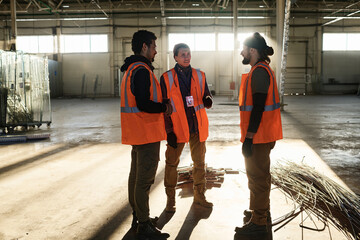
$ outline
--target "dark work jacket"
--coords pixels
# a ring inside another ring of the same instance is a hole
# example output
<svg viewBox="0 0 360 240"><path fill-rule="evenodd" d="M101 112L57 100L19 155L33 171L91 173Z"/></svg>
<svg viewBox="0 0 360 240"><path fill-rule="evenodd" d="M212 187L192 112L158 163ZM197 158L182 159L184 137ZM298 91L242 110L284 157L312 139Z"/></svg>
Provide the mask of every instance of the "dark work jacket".
<svg viewBox="0 0 360 240"><path fill-rule="evenodd" d="M182 95L184 107L188 123L190 133L198 133L198 124L196 116L194 107L187 107L186 102L186 96L191 96L191 81L192 75L191 66L184 68L177 63L174 68L178 78L180 89ZM167 133L168 133L173 131L173 125L170 117L165 117L165 124ZM163 98L168 98L165 80L161 76L160 83L162 90ZM205 78L205 89L203 99L207 96L211 96L207 83Z"/></svg>
<svg viewBox="0 0 360 240"><path fill-rule="evenodd" d="M157 103L150 100L150 75L149 71L145 68L138 68L138 70L133 73L130 87L132 92L135 96L136 104L140 111L151 113L156 113L165 112L166 108L166 105L162 103ZM121 67L121 72L125 72L132 63L137 62L143 62L149 66L153 70L154 68L151 63L148 59L141 55L133 55L126 58L124 62L125 62Z"/></svg>

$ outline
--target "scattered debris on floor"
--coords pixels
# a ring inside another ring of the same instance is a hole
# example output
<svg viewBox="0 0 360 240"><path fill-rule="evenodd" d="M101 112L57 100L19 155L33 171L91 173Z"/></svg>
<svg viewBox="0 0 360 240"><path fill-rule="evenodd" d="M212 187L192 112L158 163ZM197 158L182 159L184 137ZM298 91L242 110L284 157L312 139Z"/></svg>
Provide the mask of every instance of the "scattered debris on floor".
<svg viewBox="0 0 360 240"><path fill-rule="evenodd" d="M211 167L206 167L206 172L205 176L207 184L207 186L214 187L221 187L221 185L224 181L224 175L227 174L239 174L239 170L234 170L231 168L220 168L216 169ZM193 179L192 174L193 164L189 166L178 167L177 172L178 170L178 179L177 188L179 188L184 185L189 183L193 183Z"/></svg>
<svg viewBox="0 0 360 240"><path fill-rule="evenodd" d="M323 229L311 229L309 230L323 231L330 223L340 231L349 239L360 240L360 196L342 187L329 178L319 173L314 169L304 164L300 165L292 162L283 162L271 168L272 180L272 184L276 185L286 196L295 202L298 207L284 220L288 220L302 212L307 214L311 218L310 214L314 215L325 224ZM302 226L308 229L308 227Z"/></svg>

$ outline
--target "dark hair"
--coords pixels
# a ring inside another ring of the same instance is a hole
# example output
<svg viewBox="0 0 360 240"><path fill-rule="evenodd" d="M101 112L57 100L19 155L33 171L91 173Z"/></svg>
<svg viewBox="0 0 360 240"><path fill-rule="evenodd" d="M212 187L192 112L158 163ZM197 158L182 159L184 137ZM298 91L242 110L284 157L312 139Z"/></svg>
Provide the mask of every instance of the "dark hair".
<svg viewBox="0 0 360 240"><path fill-rule="evenodd" d="M140 54L144 43L149 47L151 46L152 40L156 40L157 38L154 33L146 30L139 30L133 34L132 43L132 50L134 53L135 54Z"/></svg>
<svg viewBox="0 0 360 240"><path fill-rule="evenodd" d="M179 43L175 45L173 49L173 51L174 57L178 55L179 49L183 48L190 49L188 45L184 43Z"/></svg>
<svg viewBox="0 0 360 240"><path fill-rule="evenodd" d="M259 59L260 61L264 61L268 63L270 63L270 59L269 56L272 56L274 53L273 47L267 46L265 39L257 32L255 32L252 36L248 37L244 42L244 45L248 46L248 47L257 49L259 54Z"/></svg>

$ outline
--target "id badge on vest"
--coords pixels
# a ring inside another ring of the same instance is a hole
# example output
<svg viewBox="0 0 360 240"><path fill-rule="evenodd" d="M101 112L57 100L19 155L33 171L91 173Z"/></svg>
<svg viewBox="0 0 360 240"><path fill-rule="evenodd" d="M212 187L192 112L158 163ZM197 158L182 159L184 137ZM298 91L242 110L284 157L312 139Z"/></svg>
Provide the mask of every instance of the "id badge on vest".
<svg viewBox="0 0 360 240"><path fill-rule="evenodd" d="M194 101L193 96L186 96L186 101L187 107L194 107Z"/></svg>

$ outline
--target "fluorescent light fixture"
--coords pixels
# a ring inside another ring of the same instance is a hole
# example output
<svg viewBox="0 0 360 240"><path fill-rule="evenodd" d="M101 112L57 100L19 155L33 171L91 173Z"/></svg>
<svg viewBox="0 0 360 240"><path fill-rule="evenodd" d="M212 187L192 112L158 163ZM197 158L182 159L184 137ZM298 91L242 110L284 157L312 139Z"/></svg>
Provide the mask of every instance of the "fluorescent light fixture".
<svg viewBox="0 0 360 240"><path fill-rule="evenodd" d="M192 6L193 6L197 7L201 5L197 3L193 3Z"/></svg>
<svg viewBox="0 0 360 240"><path fill-rule="evenodd" d="M102 17L100 18L54 18L32 19L16 19L17 22L26 22L43 21L60 21L58 20L65 21L78 21L95 20L106 20L110 18ZM12 20L8 20L6 21L10 21Z"/></svg>
<svg viewBox="0 0 360 240"><path fill-rule="evenodd" d="M344 19L360 19L360 17L323 17L323 19L330 19L328 20L335 19L341 19L339 20Z"/></svg>
<svg viewBox="0 0 360 240"><path fill-rule="evenodd" d="M165 18L169 19L233 19L233 17L231 16L170 16ZM238 19L264 19L269 17L259 16L238 16Z"/></svg>
<svg viewBox="0 0 360 240"><path fill-rule="evenodd" d="M61 7L65 8L69 8L69 5L64 5Z"/></svg>

